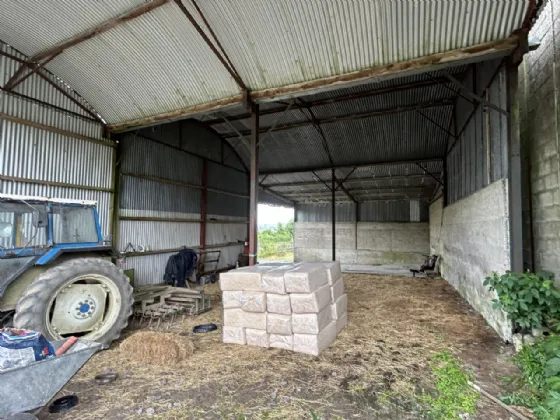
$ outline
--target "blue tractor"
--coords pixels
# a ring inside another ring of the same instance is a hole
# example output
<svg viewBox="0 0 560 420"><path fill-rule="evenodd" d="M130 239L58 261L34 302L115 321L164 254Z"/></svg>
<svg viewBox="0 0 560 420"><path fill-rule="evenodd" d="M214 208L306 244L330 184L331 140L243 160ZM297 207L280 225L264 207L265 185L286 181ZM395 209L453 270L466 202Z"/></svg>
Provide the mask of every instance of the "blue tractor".
<svg viewBox="0 0 560 420"><path fill-rule="evenodd" d="M100 342L107 346L120 336L121 332L127 325L133 306L132 287L121 269L111 262L115 255L110 244L103 240L95 202L74 200L19 196L0 194L0 320L3 326L13 326L42 332L49 340L59 340L72 335L85 339Z"/></svg>

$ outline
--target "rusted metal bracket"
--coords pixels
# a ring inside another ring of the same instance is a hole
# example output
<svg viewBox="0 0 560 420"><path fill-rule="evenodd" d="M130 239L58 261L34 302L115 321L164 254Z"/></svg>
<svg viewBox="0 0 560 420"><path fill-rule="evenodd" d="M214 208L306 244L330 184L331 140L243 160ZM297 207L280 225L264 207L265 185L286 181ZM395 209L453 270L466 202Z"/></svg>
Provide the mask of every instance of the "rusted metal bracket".
<svg viewBox="0 0 560 420"><path fill-rule="evenodd" d="M211 35L214 41L211 40L193 16L180 0L174 0L175 3L186 17L224 67L242 90L245 104L245 98L249 98L248 89L223 48L202 12L194 0L190 0L197 11ZM247 104L251 102L248 100Z"/></svg>
<svg viewBox="0 0 560 420"><path fill-rule="evenodd" d="M58 56L61 53L59 52L40 63L31 63L33 62L22 63L16 71L6 83L2 89L8 92L13 90L16 86L20 84L43 67L49 62ZM28 67L29 69L28 73L21 77L19 77Z"/></svg>
<svg viewBox="0 0 560 420"><path fill-rule="evenodd" d="M476 94L472 92L461 82L445 70L442 70L443 75L451 82L462 89L462 93L471 99L494 110L503 114L504 115L508 116L508 112L502 108L490 102Z"/></svg>
<svg viewBox="0 0 560 420"><path fill-rule="evenodd" d="M334 166L334 162L328 146L328 141L327 143L326 137L322 129L318 120L310 107L304 100L300 99L298 101L301 108L300 109L301 112L308 121L310 121L313 126L319 134L321 138L323 146L328 158L331 165ZM305 109L309 112L310 116L306 115L303 109Z"/></svg>

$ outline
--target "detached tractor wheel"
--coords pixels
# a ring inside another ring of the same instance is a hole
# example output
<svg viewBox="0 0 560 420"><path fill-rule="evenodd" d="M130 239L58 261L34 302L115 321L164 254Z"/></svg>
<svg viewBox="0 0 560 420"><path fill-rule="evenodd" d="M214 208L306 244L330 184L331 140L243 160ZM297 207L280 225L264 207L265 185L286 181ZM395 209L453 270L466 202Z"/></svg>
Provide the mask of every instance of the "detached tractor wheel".
<svg viewBox="0 0 560 420"><path fill-rule="evenodd" d="M38 276L26 289L17 303L14 324L18 328L24 328L42 332L49 340L59 340L73 335L83 339L100 342L108 346L121 335L121 331L128 325L128 319L132 312L133 303L132 288L127 278L120 269L108 261L94 258L77 258L51 268Z"/></svg>

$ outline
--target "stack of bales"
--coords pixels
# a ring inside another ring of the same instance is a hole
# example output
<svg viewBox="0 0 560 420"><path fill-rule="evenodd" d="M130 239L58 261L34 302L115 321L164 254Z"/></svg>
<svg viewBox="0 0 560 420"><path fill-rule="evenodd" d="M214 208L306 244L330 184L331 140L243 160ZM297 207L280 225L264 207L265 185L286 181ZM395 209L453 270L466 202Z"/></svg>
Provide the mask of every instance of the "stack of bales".
<svg viewBox="0 0 560 420"><path fill-rule="evenodd" d="M344 293L344 286L339 261L330 263L303 263L278 267L260 266L246 267L220 274L220 285L223 292L224 319L223 342L228 343L280 348L313 355L317 355L334 341L338 333L347 325L347 297Z"/></svg>

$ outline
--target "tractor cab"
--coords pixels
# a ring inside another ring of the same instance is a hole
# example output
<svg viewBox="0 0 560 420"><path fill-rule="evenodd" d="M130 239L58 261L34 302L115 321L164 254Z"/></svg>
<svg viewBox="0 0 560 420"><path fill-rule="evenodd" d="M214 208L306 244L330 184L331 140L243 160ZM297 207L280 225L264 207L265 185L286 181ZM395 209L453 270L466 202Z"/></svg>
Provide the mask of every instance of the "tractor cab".
<svg viewBox="0 0 560 420"><path fill-rule="evenodd" d="M96 251L110 251L112 247L104 245L96 207L96 202L92 201L57 199L0 194L0 294L10 282L14 280L20 272L33 265L46 265L52 262L64 253L73 252Z"/></svg>
<svg viewBox="0 0 560 420"><path fill-rule="evenodd" d="M132 289L122 270L109 261L115 254L110 245L103 240L96 203L92 201L61 199L0 194L0 321L12 323L17 327L40 331L49 338L56 340L69 335L76 335L108 344L117 337L126 324L132 308Z"/></svg>
<svg viewBox="0 0 560 420"><path fill-rule="evenodd" d="M46 249L54 247L62 248L103 245L103 241L96 208L96 202L17 196L0 194L0 257L12 258L30 255L42 255Z"/></svg>

